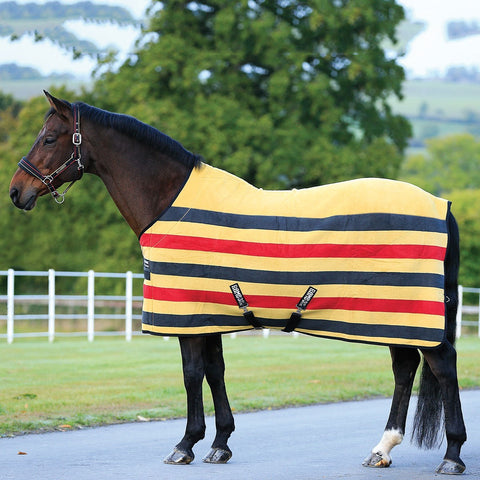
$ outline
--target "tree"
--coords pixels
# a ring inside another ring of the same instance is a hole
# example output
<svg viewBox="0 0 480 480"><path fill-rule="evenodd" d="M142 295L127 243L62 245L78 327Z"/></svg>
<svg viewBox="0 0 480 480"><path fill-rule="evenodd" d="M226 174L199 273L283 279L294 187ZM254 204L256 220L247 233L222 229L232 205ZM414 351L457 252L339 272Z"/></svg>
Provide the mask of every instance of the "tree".
<svg viewBox="0 0 480 480"><path fill-rule="evenodd" d="M452 210L459 225L461 254L460 263L459 283L469 287L478 287L480 284L480 222L478 214L478 206L480 202L480 189L469 189L465 190L457 190L450 193L448 197L452 202Z"/></svg>
<svg viewBox="0 0 480 480"><path fill-rule="evenodd" d="M478 215L478 205L480 201L480 141L471 135L463 134L433 139L426 142L427 146L427 153L414 155L409 157L402 169L401 178L417 185L433 194L445 197L452 201L452 211L459 225L461 253L461 263L459 279L460 283L466 286L477 287L480 283L480 219Z"/></svg>
<svg viewBox="0 0 480 480"><path fill-rule="evenodd" d="M129 113L169 134L206 158L207 162L226 169L259 186L274 188L315 185L362 176L396 177L411 126L404 118L392 113L387 101L392 94L401 97L401 84L404 78L403 69L380 48L384 38L395 42L395 28L404 17L403 9L392 0L319 0L308 2L293 0L252 0L188 2L177 0L152 3L161 6L153 14L135 55L117 71L108 71L100 75L90 101L105 108Z"/></svg>
<svg viewBox="0 0 480 480"><path fill-rule="evenodd" d="M444 195L454 190L473 189L480 187L480 141L471 134L460 134L426 140L427 152L410 156L402 167L401 176L403 180L413 183L436 195Z"/></svg>

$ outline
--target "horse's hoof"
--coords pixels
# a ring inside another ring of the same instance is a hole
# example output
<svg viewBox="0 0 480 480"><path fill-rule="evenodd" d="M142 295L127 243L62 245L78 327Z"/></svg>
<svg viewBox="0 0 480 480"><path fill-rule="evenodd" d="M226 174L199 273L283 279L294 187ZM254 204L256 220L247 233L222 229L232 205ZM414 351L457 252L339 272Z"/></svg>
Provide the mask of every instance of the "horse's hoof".
<svg viewBox="0 0 480 480"><path fill-rule="evenodd" d="M175 447L171 454L164 459L164 463L174 465L187 465L191 463L194 459L194 455L192 450L184 451L179 449Z"/></svg>
<svg viewBox="0 0 480 480"><path fill-rule="evenodd" d="M466 467L463 463L458 463L448 459L444 459L441 463L436 470L436 473L441 474L459 475L464 472Z"/></svg>
<svg viewBox="0 0 480 480"><path fill-rule="evenodd" d="M228 462L232 456L232 452L227 446L226 449L218 448L212 448L208 453L203 459L203 462L207 463L220 464L224 464Z"/></svg>
<svg viewBox="0 0 480 480"><path fill-rule="evenodd" d="M366 467L379 468L386 468L390 466L392 462L390 458L384 458L381 453L376 453L372 452L363 462L362 465Z"/></svg>

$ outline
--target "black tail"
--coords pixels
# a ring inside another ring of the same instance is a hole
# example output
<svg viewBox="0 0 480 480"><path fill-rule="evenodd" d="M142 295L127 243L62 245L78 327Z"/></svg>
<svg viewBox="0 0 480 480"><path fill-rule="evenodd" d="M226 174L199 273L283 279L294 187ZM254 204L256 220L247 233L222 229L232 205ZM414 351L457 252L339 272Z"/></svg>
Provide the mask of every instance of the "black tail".
<svg viewBox="0 0 480 480"><path fill-rule="evenodd" d="M443 408L442 397L439 383L424 359L421 374L417 407L415 415L412 436L412 440L420 447L428 449L438 447L443 439ZM445 274L446 332L447 341L454 345L456 332L456 318L458 302L458 285L457 281L459 265L459 237L458 226L450 210L447 215L448 243L444 266Z"/></svg>

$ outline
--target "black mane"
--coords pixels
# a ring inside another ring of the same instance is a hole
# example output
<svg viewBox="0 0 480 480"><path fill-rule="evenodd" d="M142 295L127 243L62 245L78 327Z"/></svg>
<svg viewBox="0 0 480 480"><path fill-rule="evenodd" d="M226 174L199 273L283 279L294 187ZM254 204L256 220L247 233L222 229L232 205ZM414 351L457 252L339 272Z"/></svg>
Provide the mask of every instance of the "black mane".
<svg viewBox="0 0 480 480"><path fill-rule="evenodd" d="M181 144L162 132L151 126L138 120L132 116L109 112L89 105L82 102L78 102L74 104L78 107L80 114L80 119L85 118L98 125L114 129L119 132L157 149L163 153L191 168L198 166L202 158L185 149Z"/></svg>

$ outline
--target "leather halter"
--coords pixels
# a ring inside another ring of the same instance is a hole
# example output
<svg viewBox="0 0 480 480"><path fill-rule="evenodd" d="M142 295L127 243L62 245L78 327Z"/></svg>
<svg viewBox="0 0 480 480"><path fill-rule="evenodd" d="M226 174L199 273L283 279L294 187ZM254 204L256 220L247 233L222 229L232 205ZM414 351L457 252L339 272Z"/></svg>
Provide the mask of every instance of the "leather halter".
<svg viewBox="0 0 480 480"><path fill-rule="evenodd" d="M73 105L74 131L72 137L73 151L69 159L65 162L53 172L47 175L43 175L33 164L28 161L26 157L23 157L17 165L26 172L39 180L45 185L46 185L57 204L63 204L65 195L74 183L82 177L84 169L84 166L81 162L81 152L80 148L82 141L82 137L80 131L80 116L77 105ZM53 184L54 180L75 163L77 163L77 170L80 171L80 177L70 183L62 193L58 192Z"/></svg>

